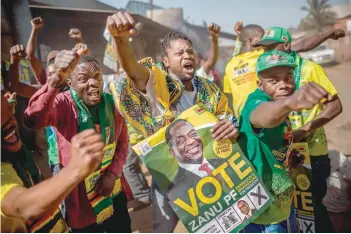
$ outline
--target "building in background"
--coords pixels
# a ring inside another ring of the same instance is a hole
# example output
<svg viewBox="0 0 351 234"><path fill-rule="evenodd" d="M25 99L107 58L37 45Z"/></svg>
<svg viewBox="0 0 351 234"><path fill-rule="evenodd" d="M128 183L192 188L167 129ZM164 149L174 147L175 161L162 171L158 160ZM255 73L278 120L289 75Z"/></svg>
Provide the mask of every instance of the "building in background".
<svg viewBox="0 0 351 234"><path fill-rule="evenodd" d="M107 42L103 35L105 29L107 16L117 12L119 10L94 0L14 0L5 2L8 4L2 4L2 11L7 14L2 14L2 51L8 51L13 44L20 43L26 45L31 29L30 19L41 16L44 20L45 24L38 37L38 56L45 66L47 54L52 50L72 49L75 43L68 35L70 28L79 28L82 32L86 43L93 57L97 59L102 68L104 74L110 74L116 72L103 65L103 60ZM149 56L156 58L156 51L160 40L170 29L147 18L139 15L134 15L135 19L143 24L138 35L130 38L137 60ZM8 56L2 53L2 58Z"/></svg>

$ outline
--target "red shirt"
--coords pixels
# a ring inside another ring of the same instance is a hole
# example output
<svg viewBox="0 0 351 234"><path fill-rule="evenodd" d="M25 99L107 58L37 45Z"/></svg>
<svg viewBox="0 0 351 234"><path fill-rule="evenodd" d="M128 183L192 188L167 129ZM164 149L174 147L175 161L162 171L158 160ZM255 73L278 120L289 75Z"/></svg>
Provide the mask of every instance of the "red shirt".
<svg viewBox="0 0 351 234"><path fill-rule="evenodd" d="M73 136L77 134L78 128L78 109L69 91L59 93L60 89L53 88L46 84L33 95L25 112L24 120L26 125L30 128L39 129L49 126L54 126L57 130L58 145L60 157L60 161L64 167L68 164L70 157L70 142ZM96 222L96 218L87 196L84 182L81 182L67 197L65 200L67 208L67 220L70 227L76 229L86 227ZM128 136L127 127L124 119L115 107L111 107L115 109L115 128L116 150L113 161L109 166L107 170L117 175L121 174L128 152Z"/></svg>

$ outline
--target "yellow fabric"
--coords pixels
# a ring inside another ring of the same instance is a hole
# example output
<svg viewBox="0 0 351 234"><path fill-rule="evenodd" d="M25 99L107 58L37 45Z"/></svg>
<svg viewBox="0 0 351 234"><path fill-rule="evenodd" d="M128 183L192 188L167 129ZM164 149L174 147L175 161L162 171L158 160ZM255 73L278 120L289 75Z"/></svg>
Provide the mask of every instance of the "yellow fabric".
<svg viewBox="0 0 351 234"><path fill-rule="evenodd" d="M138 143L144 139L144 137L139 133L128 123L127 124L129 139L129 141L131 145L134 145Z"/></svg>
<svg viewBox="0 0 351 234"><path fill-rule="evenodd" d="M115 104L118 108L128 123L130 123L134 128L136 130L144 136L148 136L154 134L154 129L168 124L175 118L170 110L171 101L176 99L180 96L180 92L176 92L178 90L182 90L181 85L177 82L173 82L175 89L174 93L171 94L167 88L167 82L165 74L161 69L159 69L151 58L146 58L140 61L140 62L150 69L150 73L153 73L154 77L154 88L158 103L162 110L161 116L153 118L150 111L145 111L148 109L147 102L143 102L140 94L136 89L132 81L129 77L122 76L118 77L112 82L110 83L109 88L113 96Z"/></svg>
<svg viewBox="0 0 351 234"><path fill-rule="evenodd" d="M257 87L257 80L258 80L255 69L256 69L256 63L259 56L264 52L262 48L258 50L254 50L234 57L227 63L224 76L224 93L232 93L233 102L233 106L236 118L239 118L242 110L250 93L252 93Z"/></svg>
<svg viewBox="0 0 351 234"><path fill-rule="evenodd" d="M23 184L21 180L18 176L12 165L9 163L3 163L2 161L1 166L1 203L4 198L11 189L17 186L22 186L23 188ZM1 211L1 232L28 232L28 231L25 224L21 219L8 217L7 216L3 214L2 209L0 209Z"/></svg>
<svg viewBox="0 0 351 234"><path fill-rule="evenodd" d="M337 94L337 91L334 86L328 78L323 68L319 65L313 62L307 60L303 60L301 71L300 82L300 87L309 82L315 82L323 87L329 94L333 96ZM317 156L326 155L328 152L326 135L323 127L318 129L313 133L308 136L307 141L309 146L310 156ZM324 110L324 105L321 103L317 105L310 110L302 110L302 117L303 125L311 121Z"/></svg>

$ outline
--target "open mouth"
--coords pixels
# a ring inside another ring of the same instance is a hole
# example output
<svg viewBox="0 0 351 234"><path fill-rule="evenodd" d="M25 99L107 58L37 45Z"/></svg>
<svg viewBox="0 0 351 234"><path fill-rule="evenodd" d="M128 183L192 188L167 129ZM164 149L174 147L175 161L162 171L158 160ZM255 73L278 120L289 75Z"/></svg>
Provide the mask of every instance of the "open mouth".
<svg viewBox="0 0 351 234"><path fill-rule="evenodd" d="M99 90L92 90L88 92L89 99L90 98L94 100L96 100L100 98L100 94L101 95Z"/></svg>
<svg viewBox="0 0 351 234"><path fill-rule="evenodd" d="M11 122L6 125L2 132L2 136L3 142L4 144L11 145L16 144L19 140L20 139L18 134L17 132L17 128L16 124L11 121Z"/></svg>
<svg viewBox="0 0 351 234"><path fill-rule="evenodd" d="M194 71L194 63L191 61L187 61L189 62L185 62L183 65L183 68L187 71L191 72Z"/></svg>

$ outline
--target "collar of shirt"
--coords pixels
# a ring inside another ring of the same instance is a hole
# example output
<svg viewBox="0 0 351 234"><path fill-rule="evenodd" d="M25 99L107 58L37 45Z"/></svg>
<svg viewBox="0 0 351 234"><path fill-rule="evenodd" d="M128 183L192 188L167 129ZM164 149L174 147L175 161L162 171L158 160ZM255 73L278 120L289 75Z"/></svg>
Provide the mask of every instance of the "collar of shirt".
<svg viewBox="0 0 351 234"><path fill-rule="evenodd" d="M202 164L207 163L209 168L210 168L213 172L214 168L203 156L203 160L201 164L183 163L178 163L180 167L181 167L186 170L190 171L195 174L203 178L204 177L208 176L208 174L204 171L199 169Z"/></svg>

